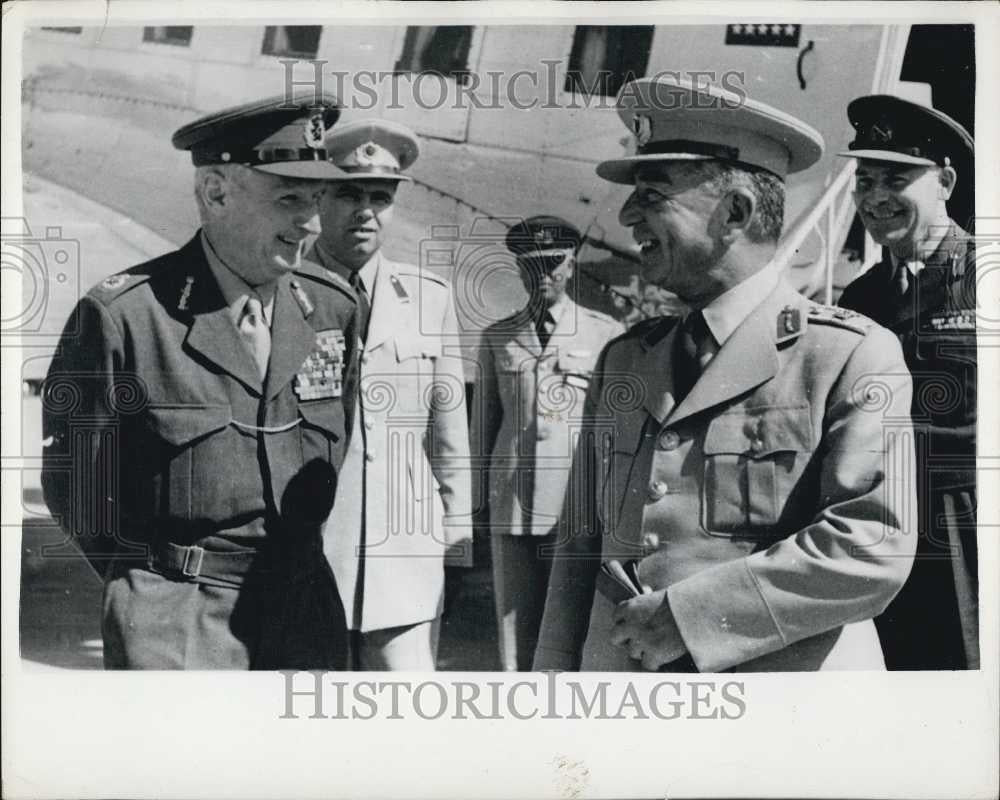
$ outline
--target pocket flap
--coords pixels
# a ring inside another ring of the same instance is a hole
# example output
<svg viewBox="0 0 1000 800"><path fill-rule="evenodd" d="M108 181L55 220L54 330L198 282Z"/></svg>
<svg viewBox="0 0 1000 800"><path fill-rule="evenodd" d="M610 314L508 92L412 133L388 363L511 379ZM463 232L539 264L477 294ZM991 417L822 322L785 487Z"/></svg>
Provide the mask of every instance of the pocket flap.
<svg viewBox="0 0 1000 800"><path fill-rule="evenodd" d="M811 451L813 446L810 410L808 406L786 408L746 409L740 412L721 415L710 423L706 435L703 450L706 455L717 454L748 454L752 459L783 451Z"/></svg>
<svg viewBox="0 0 1000 800"><path fill-rule="evenodd" d="M398 336L395 340L396 362L402 362L409 359L431 359L439 357L441 353L441 344L439 340L415 335L409 336Z"/></svg>
<svg viewBox="0 0 1000 800"><path fill-rule="evenodd" d="M578 375L589 379L592 374L594 365L595 357L588 351L570 351L558 355L557 368L559 372Z"/></svg>
<svg viewBox="0 0 1000 800"><path fill-rule="evenodd" d="M298 409L301 417L308 425L323 430L335 439L340 439L344 432L345 425L342 407L339 402L332 402L328 400L300 403Z"/></svg>
<svg viewBox="0 0 1000 800"><path fill-rule="evenodd" d="M226 427L231 421L231 407L227 404L199 405L160 405L152 404L147 408L146 421L149 428L168 443L179 446L192 442Z"/></svg>

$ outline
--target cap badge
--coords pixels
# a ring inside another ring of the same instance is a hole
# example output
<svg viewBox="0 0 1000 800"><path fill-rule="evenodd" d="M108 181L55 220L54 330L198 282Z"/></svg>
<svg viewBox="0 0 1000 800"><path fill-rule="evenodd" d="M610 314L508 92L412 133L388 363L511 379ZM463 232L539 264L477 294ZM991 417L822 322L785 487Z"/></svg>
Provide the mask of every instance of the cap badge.
<svg viewBox="0 0 1000 800"><path fill-rule="evenodd" d="M544 229L542 229L535 232L534 236L535 242L539 245L551 245L555 241L551 231Z"/></svg>
<svg viewBox="0 0 1000 800"><path fill-rule="evenodd" d="M324 145L324 141L326 132L322 113L316 113L311 116L305 121L303 129L303 136L308 147L315 149L322 149Z"/></svg>
<svg viewBox="0 0 1000 800"><path fill-rule="evenodd" d="M872 141L879 144L887 144L893 139L893 132L891 127L884 120L879 123L873 123L870 128L869 136Z"/></svg>
<svg viewBox="0 0 1000 800"><path fill-rule="evenodd" d="M635 114L632 118L632 129L635 135L639 147L646 146L652 137L652 121L650 117L645 115Z"/></svg>
<svg viewBox="0 0 1000 800"><path fill-rule="evenodd" d="M370 141L360 146L359 146L355 152L357 162L359 166L368 167L374 165L374 158L378 152L378 146L373 142Z"/></svg>

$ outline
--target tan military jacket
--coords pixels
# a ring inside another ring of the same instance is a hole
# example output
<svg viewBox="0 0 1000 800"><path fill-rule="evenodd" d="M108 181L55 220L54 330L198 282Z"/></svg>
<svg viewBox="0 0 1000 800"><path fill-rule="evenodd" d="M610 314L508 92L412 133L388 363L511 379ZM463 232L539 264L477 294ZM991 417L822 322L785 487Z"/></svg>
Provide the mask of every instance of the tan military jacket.
<svg viewBox="0 0 1000 800"><path fill-rule="evenodd" d="M908 576L916 541L912 434L909 418L911 382L896 338L864 317L815 305L782 284L745 319L716 355L685 399L674 402L671 363L677 329L674 319L642 324L608 346L589 393L588 422L576 456L568 503L561 527L563 543L553 569L535 668L638 671L641 666L609 641L613 608L622 599L599 571L601 561L636 559L640 580L651 590L664 589L684 642L700 671L885 668L872 619L884 609Z"/></svg>

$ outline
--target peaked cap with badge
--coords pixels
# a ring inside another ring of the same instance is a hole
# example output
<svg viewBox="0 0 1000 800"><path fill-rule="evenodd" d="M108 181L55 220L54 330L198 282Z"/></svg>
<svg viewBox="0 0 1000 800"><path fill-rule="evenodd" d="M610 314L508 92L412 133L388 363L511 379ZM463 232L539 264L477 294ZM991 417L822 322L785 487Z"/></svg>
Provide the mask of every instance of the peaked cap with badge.
<svg viewBox="0 0 1000 800"><path fill-rule="evenodd" d="M645 78L627 83L619 93L617 108L620 118L636 137L635 155L603 161L597 167L598 176L615 183L632 184L637 166L645 163L684 160L722 160L769 171L780 177L807 169L821 159L825 144L820 133L809 125L773 107L712 85L699 85L665 76L657 78Z"/></svg>
<svg viewBox="0 0 1000 800"><path fill-rule="evenodd" d="M386 120L366 119L340 125L333 129L326 139L326 146L331 162L340 171L336 178L360 180L380 179L402 181L412 181L403 172L416 161L419 155L419 144L416 134L404 125Z"/></svg>
<svg viewBox="0 0 1000 800"><path fill-rule="evenodd" d="M537 215L524 220L509 229L505 238L505 244L508 250L517 256L521 256L555 250L563 250L567 249L578 250L583 241L583 236L577 228L562 218L550 215Z"/></svg>
<svg viewBox="0 0 1000 800"><path fill-rule="evenodd" d="M869 95L857 98L848 105L848 116L856 135L846 151L839 156L928 166L945 166L967 161L974 150L973 139L963 126L941 111L893 95Z"/></svg>
<svg viewBox="0 0 1000 800"><path fill-rule="evenodd" d="M326 179L337 176L337 170L329 161L324 138L340 117L340 103L336 97L328 93L319 94L311 91L297 93L290 97L282 95L234 106L206 116L185 125L173 133L172 142L176 149L191 151L194 166L218 164L241 164L261 171L293 178Z"/></svg>

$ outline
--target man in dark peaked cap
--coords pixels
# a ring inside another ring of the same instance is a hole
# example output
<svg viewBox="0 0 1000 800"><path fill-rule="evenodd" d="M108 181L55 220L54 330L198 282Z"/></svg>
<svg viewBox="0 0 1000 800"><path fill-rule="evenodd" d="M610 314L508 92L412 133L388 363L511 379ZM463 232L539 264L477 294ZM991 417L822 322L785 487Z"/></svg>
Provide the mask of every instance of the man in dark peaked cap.
<svg viewBox="0 0 1000 800"><path fill-rule="evenodd" d="M326 179L338 172L328 161L323 138L340 113L336 98L310 95L244 104L192 122L174 133L173 145L192 154L201 230L181 249L107 278L80 300L63 335L45 383L43 490L51 512L105 580L102 627L106 669L339 668L346 660L346 626L333 578L322 554L320 528L329 513L349 427L356 306L350 287L301 257L306 236L318 233L317 207Z"/></svg>
<svg viewBox="0 0 1000 800"><path fill-rule="evenodd" d="M618 114L636 136L637 153L597 165L601 178L635 187L618 217L640 246L644 279L681 297L688 307L686 315L640 322L604 349L591 381L534 664L536 669L715 671L780 671L885 669L873 617L882 612L908 575L913 549L912 445L909 432L910 382L898 343L891 334L860 315L811 303L785 283L774 257L782 226L785 176L811 167L823 154L822 136L806 124L772 107L713 87L655 78L634 81L619 95ZM682 102L660 103L666 92Z"/></svg>
<svg viewBox="0 0 1000 800"><path fill-rule="evenodd" d="M625 331L621 322L575 303L569 290L583 236L570 222L551 215L537 215L511 227L504 243L514 258L528 297L526 308L484 329L478 356L479 378L473 396L473 440L475 455L489 462L488 473L476 485L487 490L476 508L483 530L488 530L491 543L494 594L501 665L505 671L527 671L531 668L547 591L556 524L565 498L575 436L582 418L584 399L599 354L607 342Z"/></svg>
<svg viewBox="0 0 1000 800"><path fill-rule="evenodd" d="M865 314L890 330L898 337L915 385L911 410L918 447L918 548L913 570L902 591L876 621L889 669L976 669L979 664L978 623L978 567L976 533L976 423L977 375L975 322L976 296L974 253L971 238L951 216L947 206L961 181L972 182L974 142L962 126L938 110L887 94L859 97L848 105L848 116L856 134L844 156L858 159L853 199L865 228L883 249L882 260L847 286L838 304ZM968 220L972 209L954 210L955 215Z"/></svg>

